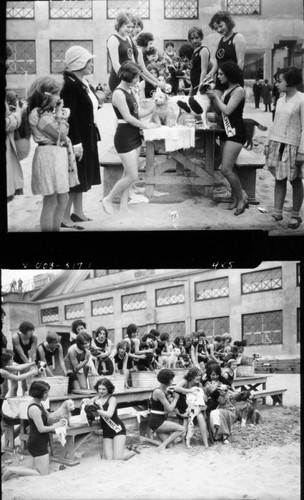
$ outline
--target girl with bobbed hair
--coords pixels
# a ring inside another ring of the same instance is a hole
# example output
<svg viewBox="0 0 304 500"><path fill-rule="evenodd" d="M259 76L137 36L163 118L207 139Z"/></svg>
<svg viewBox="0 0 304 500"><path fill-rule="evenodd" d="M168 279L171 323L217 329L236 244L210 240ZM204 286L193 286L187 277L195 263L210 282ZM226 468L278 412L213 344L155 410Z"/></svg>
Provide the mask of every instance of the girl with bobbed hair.
<svg viewBox="0 0 304 500"><path fill-rule="evenodd" d="M211 62L211 58L209 49L203 44L203 40L204 36L201 27L194 26L189 29L188 34L188 41L194 48L191 59L191 65L190 74L191 86L190 95L194 95L198 92L198 88L205 78L208 72L212 68Z"/></svg>
<svg viewBox="0 0 304 500"><path fill-rule="evenodd" d="M157 379L160 383L160 386L154 389L150 397L150 405L149 426L158 436L162 443L158 447L158 452L164 449L182 434L184 430L182 425L167 420L167 413L172 412L176 406L179 396L176 392L168 391L169 386L171 385L175 375L173 371L169 369L161 369L157 375Z"/></svg>
<svg viewBox="0 0 304 500"><path fill-rule="evenodd" d="M275 175L274 211L272 215L275 221L279 221L283 220L283 207L287 189L287 181L288 179L292 187L292 210L291 217L288 224L288 228L294 230L298 228L302 222L300 215L300 211L303 203L303 179L304 173L303 169L304 159L304 94L296 89L302 82L302 74L300 69L295 67L290 67L279 70L276 85L279 91L282 95L278 100L276 106L276 111L273 124L267 141L264 150L268 167Z"/></svg>
<svg viewBox="0 0 304 500"><path fill-rule="evenodd" d="M132 91L139 81L139 77L140 69L138 65L132 62L124 62L119 70L120 83L113 94L112 99L112 104L118 121L116 132L114 138L114 144L121 160L124 169L122 177L114 186L108 195L103 198L103 207L105 212L110 215L116 214L113 203L116 196L120 194L120 210L125 212L128 208L128 204L129 190L131 186L138 178L138 162L142 141L140 133L140 129L153 128L157 128L156 123L140 121L140 119L152 113L152 110L141 110L135 97Z"/></svg>
<svg viewBox="0 0 304 500"><path fill-rule="evenodd" d="M237 172L235 166L238 156L247 139L245 126L243 118L243 111L245 104L245 90L240 84L240 70L236 63L228 61L219 66L218 75L219 80L227 86L221 100L216 90L211 90L207 92L216 111L221 113L223 125L225 132L221 137L221 171L230 184L232 196L232 202L227 208L231 210L236 208L234 215L238 216L244 213L245 209L249 207L247 194L242 189L241 183Z"/></svg>
<svg viewBox="0 0 304 500"><path fill-rule="evenodd" d="M46 363L46 372L47 376L55 376L53 371L57 364L58 359L60 367L63 375L66 376L66 369L63 354L63 350L61 344L61 339L59 335L55 332L48 332L46 336L46 340L38 345L37 350L37 359Z"/></svg>
<svg viewBox="0 0 304 500"><path fill-rule="evenodd" d="M76 337L76 343L70 346L64 359L68 377L69 377L69 383L68 392L70 393L74 389L87 389L87 378L89 370L89 366L92 370L92 365L94 366L90 350L92 338L87 332L81 332ZM98 374L97 370L93 375Z"/></svg>
<svg viewBox="0 0 304 500"><path fill-rule="evenodd" d="M71 345L76 342L76 338L77 334L81 333L86 330L87 325L86 324L83 320L79 319L77 319L72 322L72 323L70 335L70 345Z"/></svg>
<svg viewBox="0 0 304 500"><path fill-rule="evenodd" d="M126 439L126 429L124 424L117 414L117 400L113 395L115 388L111 381L107 378L102 378L97 381L94 387L98 395L91 399L84 399L83 402L86 405L94 405L100 418L100 424L103 431L103 458L106 460L127 460L135 455L135 451L128 452L127 454L124 454Z"/></svg>
<svg viewBox="0 0 304 500"><path fill-rule="evenodd" d="M188 406L186 398L187 394L191 393L195 393L198 389L202 389L201 383L202 371L197 367L192 367L176 385L174 389L180 396L177 403L176 408L177 414L183 418L187 418L188 416L187 410ZM201 435L203 440L204 446L208 448L208 435L205 417L203 413L207 406L205 405L198 408L198 412L194 420L194 424L198 423L200 430Z"/></svg>
<svg viewBox="0 0 304 500"><path fill-rule="evenodd" d="M49 468L50 455L49 454L49 434L58 428L66 425L66 421L62 419L54 424L49 425L49 416L42 403L47 399L50 386L46 382L37 380L32 383L29 390L29 394L32 398L32 401L29 405L27 411L30 429L27 444L27 448L33 460L33 468L13 467L9 467L3 471L2 480L6 482L12 475L25 476L34 476L47 475L50 473Z"/></svg>
<svg viewBox="0 0 304 500"><path fill-rule="evenodd" d="M229 13L225 11L219 11L213 15L210 21L209 25L211 29L219 33L222 37L218 45L215 55L215 60L212 61L213 66L207 77L216 76L220 65L227 61L232 61L236 63L241 71L243 71L245 58L246 46L246 42L244 37L241 33L237 33L233 31L235 24ZM219 79L217 74L216 83L216 89L219 96L227 88L227 84ZM241 73L241 78L240 85L244 87L244 81Z"/></svg>

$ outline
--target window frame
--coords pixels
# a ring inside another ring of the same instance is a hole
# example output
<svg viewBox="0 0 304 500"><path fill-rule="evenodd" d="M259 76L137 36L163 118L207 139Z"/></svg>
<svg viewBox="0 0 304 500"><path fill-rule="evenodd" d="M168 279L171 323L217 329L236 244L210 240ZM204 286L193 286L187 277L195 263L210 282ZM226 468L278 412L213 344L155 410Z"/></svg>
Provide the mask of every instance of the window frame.
<svg viewBox="0 0 304 500"><path fill-rule="evenodd" d="M109 15L109 1L112 1L110 0L106 0L106 19L110 19L112 20L116 19L117 16L111 17ZM143 0L148 2L148 17L140 16L142 20L149 20L151 17L151 10L150 1L152 0ZM137 13L133 15L138 15ZM134 0L135 3L136 0ZM138 0L137 3L138 5Z"/></svg>
<svg viewBox="0 0 304 500"><path fill-rule="evenodd" d="M33 43L34 47L34 54L35 58L34 61L35 67L35 71L31 72L27 71L28 70L23 69L23 72L12 72L8 70L7 71L7 75L23 75L27 74L29 75L33 75L37 74L37 56L36 41L35 39L31 40L26 40L16 39L14 40L7 40L7 43L11 46L15 47L15 43L19 43L23 44L29 42ZM9 56L6 61L8 65L10 60L11 61L15 64L16 63L16 59L11 59ZM27 60L23 62L27 63Z"/></svg>
<svg viewBox="0 0 304 500"><path fill-rule="evenodd" d="M51 14L51 4L53 3L52 0L49 0L48 5L48 16L49 20L55 20L59 19L64 20L86 20L93 19L93 1L91 0L86 0L87 1L90 2L91 6L91 16L89 17L52 17ZM76 0L77 1L85 1L85 0ZM64 1L62 0L54 0L57 1Z"/></svg>
<svg viewBox="0 0 304 500"><path fill-rule="evenodd" d="M241 296L245 296L258 293L268 292L272 292L278 290L282 290L283 288L283 271L282 266L276 266L278 267L269 268L260 270L241 273L241 278L240 282L241 288ZM271 270L275 270L280 268L281 272L281 286L276 288L270 288L263 290L258 290L250 292L244 293L243 290L243 276L248 275L259 274L257 273L266 272Z"/></svg>
<svg viewBox="0 0 304 500"><path fill-rule="evenodd" d="M196 0L196 10L197 14L196 17L167 17L166 14L166 2L172 0L164 0L164 19L167 20L199 20L199 0ZM177 0L179 1L181 0Z"/></svg>
<svg viewBox="0 0 304 500"><path fill-rule="evenodd" d="M75 302L77 303L69 304L64 305L64 319L68 321L74 320L71 318L67 318L67 308L73 306L77 306L75 305L82 304L83 306L83 312L85 313L85 309L84 304L85 306L84 302ZM85 314L83 316L79 316L79 317L73 319L81 319L85 317Z"/></svg>
<svg viewBox="0 0 304 500"><path fill-rule="evenodd" d="M259 343L258 344L254 343L247 343L248 347L255 346L279 345L283 345L284 341L283 320L283 309L277 309L275 310L270 310L241 314L241 322L242 326L241 331L242 335L242 339L245 340L244 325L244 318L247 316L260 315L264 315L268 313L280 313L281 315L281 335L282 337L281 342ZM253 332L255 333L259 333L263 334L264 330L260 331L262 332ZM263 325L264 327L264 322Z"/></svg>
<svg viewBox="0 0 304 500"><path fill-rule="evenodd" d="M32 1L33 15L32 17L8 17L7 14L7 9L11 7L8 6L9 1L7 2L6 7L6 12L5 17L6 15L6 20L12 20L16 21L20 20L24 21L25 20L34 20L35 18L35 2L34 0L30 0L28 1ZM20 4L24 4L24 1L19 1ZM17 1L19 0L15 0Z"/></svg>
<svg viewBox="0 0 304 500"><path fill-rule="evenodd" d="M138 311L147 309L148 306L147 301L147 293L146 291L142 291L140 292L130 293L122 295L121 296L121 312L123 313L127 313L133 311ZM139 294L145 294L146 306L144 307L134 309L124 310L123 307L123 298L129 296L135 295Z"/></svg>
<svg viewBox="0 0 304 500"><path fill-rule="evenodd" d="M98 299L91 300L91 317L95 317L109 315L114 314L114 297L105 297ZM110 299L112 300L113 312L104 313L94 314L93 311L94 306L92 305L96 302L104 301L108 300Z"/></svg>
<svg viewBox="0 0 304 500"><path fill-rule="evenodd" d="M239 13L231 12L229 9L229 2L233 2L235 0L226 0L226 12L233 16L261 16L262 14L262 1L260 0L252 0L259 2L259 12L247 13L243 13L245 12Z"/></svg>
<svg viewBox="0 0 304 500"><path fill-rule="evenodd" d="M229 285L229 276L222 276L224 277L209 279L205 280L201 280L194 283L194 301L197 302L212 300L225 299L229 298L230 294ZM201 283L217 281L224 280L222 279L226 279L228 284L228 294L223 296L206 298L197 298L197 293L196 288L197 290L197 285Z"/></svg>
<svg viewBox="0 0 304 500"><path fill-rule="evenodd" d="M158 288L154 290L155 294L155 307L169 307L178 305L185 304L186 299L185 294L185 285L183 284L181 285L166 286L162 288ZM183 302L179 302L168 304L164 304L158 305L157 302L157 292L162 290L166 290L172 288L177 288L179 287L183 288L183 292L184 298Z"/></svg>
<svg viewBox="0 0 304 500"><path fill-rule="evenodd" d="M41 324L45 324L58 322L59 320L59 308L58 306L55 306L44 309L40 309ZM57 313L58 319L53 320L43 321L43 312L52 309L57 310Z"/></svg>

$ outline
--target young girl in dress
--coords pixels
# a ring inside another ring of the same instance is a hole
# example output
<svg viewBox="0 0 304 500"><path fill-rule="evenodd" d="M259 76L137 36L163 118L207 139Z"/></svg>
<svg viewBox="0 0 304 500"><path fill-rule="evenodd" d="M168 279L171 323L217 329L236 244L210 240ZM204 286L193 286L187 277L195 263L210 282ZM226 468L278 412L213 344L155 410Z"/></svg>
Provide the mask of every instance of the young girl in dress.
<svg viewBox="0 0 304 500"><path fill-rule="evenodd" d="M69 188L79 184L75 159L71 142L67 136L69 129L68 121L69 109L63 107L63 102L59 97L60 86L56 80L50 77L41 77L34 81L29 90L28 105L29 123L33 137L38 146L35 151L32 166L32 193L43 195L43 205L40 220L41 231L59 231L68 199Z"/></svg>
<svg viewBox="0 0 304 500"><path fill-rule="evenodd" d="M297 86L302 83L302 77L300 69L293 67L289 67L279 71L277 82L276 84L280 92L285 94L277 100L276 111L273 126L269 136L268 142L265 146L264 153L266 157L269 169L275 170L275 205L272 217L277 221L283 220L283 206L286 195L287 185L287 178L290 182L292 187L293 201L293 208L288 228L293 229L297 229L301 223L300 211L303 201L303 180L304 146L304 95L297 90Z"/></svg>

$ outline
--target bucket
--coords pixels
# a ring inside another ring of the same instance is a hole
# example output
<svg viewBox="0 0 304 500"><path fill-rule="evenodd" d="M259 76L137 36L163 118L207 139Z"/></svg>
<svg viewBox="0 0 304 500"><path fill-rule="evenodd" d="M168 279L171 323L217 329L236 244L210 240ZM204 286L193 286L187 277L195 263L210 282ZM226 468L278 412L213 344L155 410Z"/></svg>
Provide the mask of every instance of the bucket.
<svg viewBox="0 0 304 500"><path fill-rule="evenodd" d="M130 372L132 381L132 387L135 388L145 388L152 389L158 385L157 377L157 373L156 372L148 371L134 371Z"/></svg>
<svg viewBox="0 0 304 500"><path fill-rule="evenodd" d="M102 375L94 376L90 375L88 376L88 380L89 388L94 391L94 387L98 380L105 378L109 379L113 384L115 387L114 393L117 392L123 392L124 390L124 375L118 374L115 374L107 376L106 377Z"/></svg>
<svg viewBox="0 0 304 500"><path fill-rule="evenodd" d="M68 394L68 385L69 379L68 377L60 376L54 376L52 377L35 377L27 379L27 386L28 390L33 382L36 381L42 381L48 383L50 387L48 397L64 396Z"/></svg>
<svg viewBox="0 0 304 500"><path fill-rule="evenodd" d="M238 377L253 376L254 374L254 366L252 365L238 365L236 371L236 376Z"/></svg>

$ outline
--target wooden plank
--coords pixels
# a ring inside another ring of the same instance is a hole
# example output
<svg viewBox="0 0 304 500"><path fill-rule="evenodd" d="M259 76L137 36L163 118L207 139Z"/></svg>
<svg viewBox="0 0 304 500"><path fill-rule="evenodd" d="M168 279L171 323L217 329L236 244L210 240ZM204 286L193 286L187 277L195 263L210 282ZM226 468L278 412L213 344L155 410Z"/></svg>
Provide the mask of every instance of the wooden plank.
<svg viewBox="0 0 304 500"><path fill-rule="evenodd" d="M184 167L188 169L194 173L198 176L204 179L206 185L213 185L214 181L213 174L213 170L212 172L208 172L197 164L192 162L189 158L187 158L179 151L175 151L171 153L171 155L175 160L181 163Z"/></svg>
<svg viewBox="0 0 304 500"><path fill-rule="evenodd" d="M208 178L196 177L189 176L185 177L180 176L176 177L165 176L157 177L146 176L145 179L146 183L157 185L167 184L170 185L189 185L212 186L213 182Z"/></svg>

